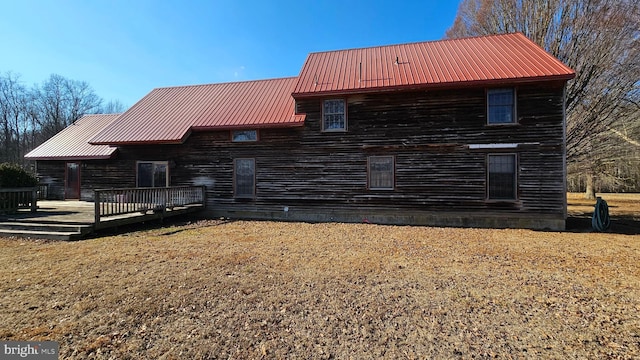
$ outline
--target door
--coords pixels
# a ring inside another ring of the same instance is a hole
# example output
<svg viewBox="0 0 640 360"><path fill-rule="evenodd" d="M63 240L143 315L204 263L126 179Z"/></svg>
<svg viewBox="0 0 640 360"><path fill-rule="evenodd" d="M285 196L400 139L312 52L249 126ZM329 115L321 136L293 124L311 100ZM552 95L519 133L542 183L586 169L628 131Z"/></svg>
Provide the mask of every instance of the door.
<svg viewBox="0 0 640 360"><path fill-rule="evenodd" d="M65 181L65 199L80 199L80 164L75 162L66 162Z"/></svg>

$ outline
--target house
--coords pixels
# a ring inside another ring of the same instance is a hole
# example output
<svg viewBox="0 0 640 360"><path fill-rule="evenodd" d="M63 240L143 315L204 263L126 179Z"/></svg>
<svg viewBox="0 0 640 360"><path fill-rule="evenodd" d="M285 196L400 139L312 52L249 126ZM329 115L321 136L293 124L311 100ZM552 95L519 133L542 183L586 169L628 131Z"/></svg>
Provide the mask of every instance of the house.
<svg viewBox="0 0 640 360"><path fill-rule="evenodd" d="M117 148L109 145L93 145L88 142L96 133L115 120L120 114L97 114L84 116L27 154L24 158L36 161L36 173L38 174L40 183L48 186L47 197L51 199L92 199L92 190L97 181L109 181L113 179L110 173L111 165L117 153Z"/></svg>
<svg viewBox="0 0 640 360"><path fill-rule="evenodd" d="M203 185L207 187L207 211L210 216L307 221L333 221L431 225L564 229L566 216L565 111L565 84L575 73L520 33L502 35L323 52L309 54L298 77L244 82L177 87L156 89L88 140L91 145L117 147L117 179L109 179L109 187Z"/></svg>

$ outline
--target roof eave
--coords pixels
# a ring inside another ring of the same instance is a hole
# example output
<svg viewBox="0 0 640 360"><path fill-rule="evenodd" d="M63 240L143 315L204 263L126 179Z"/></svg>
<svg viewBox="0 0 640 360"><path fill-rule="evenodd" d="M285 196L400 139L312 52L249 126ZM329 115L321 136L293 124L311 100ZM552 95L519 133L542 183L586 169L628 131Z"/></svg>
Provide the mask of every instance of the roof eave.
<svg viewBox="0 0 640 360"><path fill-rule="evenodd" d="M97 145L109 145L114 146L135 145L146 145L150 144L157 145L163 145L167 144L170 145L181 144L185 141L181 139L155 139L153 140L147 140L125 141L107 141L93 142L90 144Z"/></svg>
<svg viewBox="0 0 640 360"><path fill-rule="evenodd" d="M90 144L95 145L125 146L126 145L176 145L183 144L191 134L192 128L182 134L181 138L154 139L142 140L118 141L117 140L111 141L97 141L95 142L89 141Z"/></svg>
<svg viewBox="0 0 640 360"><path fill-rule="evenodd" d="M279 123L267 124L245 124L241 125L219 126L201 126L192 128L193 131L223 131L230 130L253 129L258 129L281 128L293 128L297 127L304 126L304 116L302 121L292 122ZM296 115L301 115L300 113Z"/></svg>
<svg viewBox="0 0 640 360"><path fill-rule="evenodd" d="M106 160L111 159L115 156L115 152L110 155L90 156L56 156L44 157L46 156L29 157L25 154L25 159L30 160L39 160L37 161L48 160L53 161L57 160L62 161L91 160Z"/></svg>
<svg viewBox="0 0 640 360"><path fill-rule="evenodd" d="M416 90L443 89L451 89L475 86L495 86L512 84L515 85L526 83L558 81L567 81L575 78L575 73L568 73L568 74L515 78L495 79L458 82L447 82L424 84L417 84L397 86L378 87L370 88L358 88L334 91L334 90L311 92L297 92L292 93L292 98L297 99L330 96L348 95L357 94L385 92Z"/></svg>

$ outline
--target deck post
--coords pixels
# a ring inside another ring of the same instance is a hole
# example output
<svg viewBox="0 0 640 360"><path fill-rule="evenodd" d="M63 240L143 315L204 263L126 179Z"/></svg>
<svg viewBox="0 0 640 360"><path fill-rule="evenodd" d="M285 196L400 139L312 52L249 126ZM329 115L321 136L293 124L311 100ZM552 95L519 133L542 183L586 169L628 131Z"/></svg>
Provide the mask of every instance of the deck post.
<svg viewBox="0 0 640 360"><path fill-rule="evenodd" d="M31 205L30 209L32 213L35 213L37 210L37 202L38 194L37 196L38 191L38 187L34 187L32 190L31 199Z"/></svg>
<svg viewBox="0 0 640 360"><path fill-rule="evenodd" d="M100 220L100 190L94 190L94 221L96 228L99 226Z"/></svg>

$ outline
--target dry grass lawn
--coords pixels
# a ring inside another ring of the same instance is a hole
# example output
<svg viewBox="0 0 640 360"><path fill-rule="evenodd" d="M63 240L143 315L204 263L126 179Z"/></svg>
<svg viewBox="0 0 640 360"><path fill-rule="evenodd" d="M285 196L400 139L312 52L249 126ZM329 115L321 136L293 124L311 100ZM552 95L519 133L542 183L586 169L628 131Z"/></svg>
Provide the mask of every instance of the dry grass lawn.
<svg viewBox="0 0 640 360"><path fill-rule="evenodd" d="M248 359L273 358L301 359L534 358L610 358L631 359L640 357L640 236L609 233L535 231L384 226L364 224L317 224L237 221L233 222L206 221L75 242L54 242L0 238L0 340L59 340L62 359L195 359L218 358ZM612 212L639 218L640 196L608 197ZM570 194L571 213L591 212L593 206Z"/></svg>

